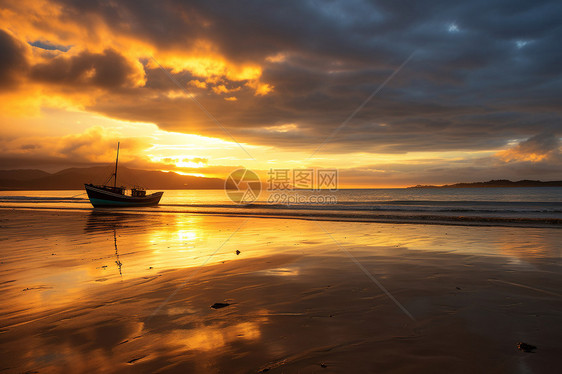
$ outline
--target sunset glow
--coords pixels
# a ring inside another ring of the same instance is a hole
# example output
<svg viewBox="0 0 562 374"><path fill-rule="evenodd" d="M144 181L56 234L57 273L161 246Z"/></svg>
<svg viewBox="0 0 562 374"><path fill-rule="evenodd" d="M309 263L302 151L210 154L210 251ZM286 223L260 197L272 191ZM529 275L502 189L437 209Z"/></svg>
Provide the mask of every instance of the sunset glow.
<svg viewBox="0 0 562 374"><path fill-rule="evenodd" d="M2 168L38 168L51 171L112 162L116 142L121 141L123 161L133 168L174 171L223 178L235 167L249 167L262 174L272 168L339 168L342 187L398 187L421 183L437 184L500 178L515 179L556 179L561 161L559 109L546 101L541 112L523 98L557 94L541 89L556 72L529 73L524 95L516 102L511 98L521 94L512 82L518 74L496 71L494 81L514 87L507 93L486 98L489 82L469 85L470 74L489 74L507 57L515 68L522 62L540 64L538 51L552 36L546 28L541 36L531 39L497 40L496 45L505 44L479 65L466 71L462 62L463 48L470 48L470 33L485 33L485 28L471 29L471 23L446 20L417 20L425 28L434 30L424 52L416 52L408 63L397 70L416 46L377 53L377 45L392 41L393 36L382 33L375 47L367 47L348 25L329 11L311 13L310 23L327 21L340 27L339 38L350 47L331 52L331 29L315 42L315 52L305 46L311 35L276 35L266 16L258 21L262 33L241 26L235 15L216 14L206 8L173 2L157 11L168 20L169 30L149 21L154 12L108 4L83 12L78 4L70 5L51 0L4 4L0 12L0 46L7 59L2 66L2 87L0 91ZM456 57L444 56L437 46L445 43ZM439 97L437 86L453 94ZM464 82L455 77L463 71L468 75ZM395 73L379 92L379 85ZM362 105L372 91L378 93ZM355 55L359 47L366 58Z"/></svg>
<svg viewBox="0 0 562 374"><path fill-rule="evenodd" d="M561 0L398 1L394 0L0 0L0 288L4 297L0 306L0 371L10 373L459 373L559 373L562 327L562 104Z"/></svg>

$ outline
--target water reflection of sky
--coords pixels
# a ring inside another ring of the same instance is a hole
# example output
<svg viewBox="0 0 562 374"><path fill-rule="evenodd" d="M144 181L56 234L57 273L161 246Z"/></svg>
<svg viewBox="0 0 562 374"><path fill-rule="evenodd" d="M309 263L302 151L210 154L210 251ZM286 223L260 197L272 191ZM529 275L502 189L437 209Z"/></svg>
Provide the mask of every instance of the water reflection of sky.
<svg viewBox="0 0 562 374"><path fill-rule="evenodd" d="M377 296L362 274L325 232L313 221L225 217L183 214L103 214L25 212L5 217L0 285L6 301L2 306L2 348L9 342L13 355L8 361L25 371L64 363L72 371L87 371L91 366L110 371L142 363L145 370L157 369L156 365L179 365L196 372L209 372L229 368L219 362L224 354L243 363L250 350L265 356L291 354L291 345L305 344L314 338L290 336L320 326L337 313L352 317L366 309L368 313L395 312L395 307ZM396 266L412 266L416 269L438 265L451 272L487 261L506 270L525 270L532 273L550 267L560 259L560 229L402 225L369 223L321 222L322 227L386 283L399 278ZM357 321L346 320L344 330L330 326L330 334L323 330L319 337L335 345L340 338L376 332L377 326L363 327L360 317ZM150 317L163 300L182 285L177 294L157 315ZM231 306L216 311L208 307L216 302L229 302ZM204 268L193 279L190 272L203 264ZM404 278L404 289L417 286ZM202 364L205 360L216 363L208 367ZM430 281L436 276L434 271L425 280ZM220 249L209 261L209 256L222 245ZM223 244L237 228L236 235ZM397 316L400 327L405 322Z"/></svg>

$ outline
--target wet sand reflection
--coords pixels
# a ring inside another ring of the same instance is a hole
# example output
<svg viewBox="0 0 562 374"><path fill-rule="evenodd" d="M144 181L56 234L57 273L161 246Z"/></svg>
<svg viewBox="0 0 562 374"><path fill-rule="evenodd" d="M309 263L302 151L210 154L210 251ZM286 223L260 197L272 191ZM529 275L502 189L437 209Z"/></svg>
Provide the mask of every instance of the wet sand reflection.
<svg viewBox="0 0 562 374"><path fill-rule="evenodd" d="M212 373L225 372L335 372L385 370L454 370L460 365L476 372L485 367L507 372L516 370L522 362L518 351L508 349L524 338L541 347L541 356L523 356L525 365L535 371L552 366L561 350L560 283L559 230L543 229L472 228L327 222L323 223L417 319L411 322L312 221L253 219L194 275L194 271L241 223L234 218L180 215L24 212L16 215L4 214L4 245L11 250L2 254L0 286L6 298L1 308L0 342L1 368L9 372L91 372L140 371ZM523 250L533 244L542 249L538 258ZM220 301L229 306L216 310L209 307ZM519 272L521 262L532 265L524 272ZM175 295L161 309L157 309L170 294ZM531 288L510 286L517 283Z"/></svg>

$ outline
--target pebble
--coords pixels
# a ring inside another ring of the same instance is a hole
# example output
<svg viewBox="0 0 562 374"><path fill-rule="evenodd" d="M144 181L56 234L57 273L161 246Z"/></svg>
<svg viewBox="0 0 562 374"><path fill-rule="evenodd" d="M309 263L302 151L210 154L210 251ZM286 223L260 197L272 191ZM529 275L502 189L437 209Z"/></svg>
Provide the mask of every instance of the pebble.
<svg viewBox="0 0 562 374"><path fill-rule="evenodd" d="M218 309L226 307L232 304L226 303L213 303L215 304L211 305L211 308L216 309Z"/></svg>
<svg viewBox="0 0 562 374"><path fill-rule="evenodd" d="M533 351L537 349L537 347L533 345L522 342L520 342L517 344L517 348L522 351L529 353L534 353Z"/></svg>

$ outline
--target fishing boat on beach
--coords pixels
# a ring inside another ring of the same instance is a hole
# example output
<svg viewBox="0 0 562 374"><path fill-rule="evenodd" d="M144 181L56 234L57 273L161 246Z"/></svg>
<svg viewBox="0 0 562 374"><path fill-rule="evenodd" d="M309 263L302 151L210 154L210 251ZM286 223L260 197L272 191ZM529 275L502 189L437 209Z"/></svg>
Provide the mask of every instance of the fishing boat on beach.
<svg viewBox="0 0 562 374"><path fill-rule="evenodd" d="M163 192L157 192L147 195L144 188L136 186L130 189L130 190L123 186L117 186L117 178L119 147L119 143L118 143L116 160L114 172L104 185L85 184L85 188L89 199L91 203L94 207L123 207L148 206L157 205L162 197ZM107 185L113 178L113 185Z"/></svg>

